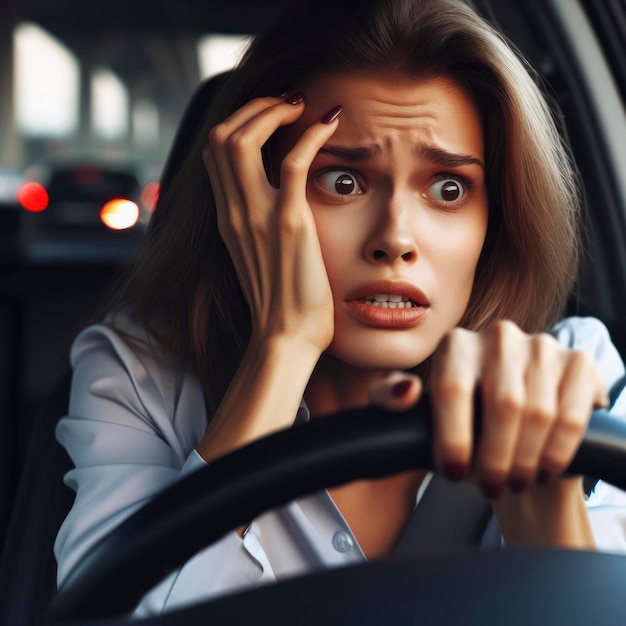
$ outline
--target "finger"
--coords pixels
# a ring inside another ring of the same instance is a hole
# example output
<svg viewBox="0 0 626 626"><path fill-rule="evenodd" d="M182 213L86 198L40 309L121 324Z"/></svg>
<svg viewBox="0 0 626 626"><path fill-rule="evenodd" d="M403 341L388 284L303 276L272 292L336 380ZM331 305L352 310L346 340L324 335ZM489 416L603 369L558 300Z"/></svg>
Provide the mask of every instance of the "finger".
<svg viewBox="0 0 626 626"><path fill-rule="evenodd" d="M501 321L490 327L486 333L484 352L486 356L481 379L483 409L480 439L476 448L475 466L477 479L481 482L487 495L492 498L497 498L502 489L511 469L521 426L523 412L526 402L525 376L528 360L527 338L513 322Z"/></svg>
<svg viewBox="0 0 626 626"><path fill-rule="evenodd" d="M223 189L212 151L210 145L207 145L203 150L202 155L203 161L209 177L216 204L216 208L224 207L225 203L225 197ZM219 226L219 212L218 214L218 228Z"/></svg>
<svg viewBox="0 0 626 626"><path fill-rule="evenodd" d="M337 106L326 113L319 122L309 127L283 160L281 166L281 195L285 201L285 206L298 206L300 199L305 197L309 170L316 155L337 129L341 107Z"/></svg>
<svg viewBox="0 0 626 626"><path fill-rule="evenodd" d="M303 101L303 95L302 100L298 97L290 103L282 102L261 111L232 132L225 143L229 158L239 182L244 200L249 203L254 201L258 192L263 186L272 187L266 173L261 154L262 148L279 127L292 124L301 116L304 110Z"/></svg>
<svg viewBox="0 0 626 626"><path fill-rule="evenodd" d="M253 99L238 109L225 120L216 126L217 131L215 134L218 140L227 138L236 130L265 110L286 101L282 98L270 97L262 97ZM209 138L213 130L209 134Z"/></svg>
<svg viewBox="0 0 626 626"><path fill-rule="evenodd" d="M248 241L243 241L242 234L245 224L241 210L229 210L220 175L211 146L207 145L203 150L202 157L210 179L215 201L217 225L218 231L228 250L232 261L241 287L247 302L251 305L258 304L259 298L260 269L259 263L250 258L252 243Z"/></svg>
<svg viewBox="0 0 626 626"><path fill-rule="evenodd" d="M474 392L479 373L480 349L476 334L457 328L446 335L434 352L429 383L433 416L434 434L434 455L436 468L452 479L460 479L465 473L470 464L473 445L473 424Z"/></svg>
<svg viewBox="0 0 626 626"><path fill-rule="evenodd" d="M244 129L261 115L280 107L284 111L294 111L294 106L276 98L261 98L252 101L234 113L226 120L212 128L209 134L209 145L203 156L210 176L217 190L216 205L219 231L228 247L248 302L258 300L259 277L265 274L254 260L259 258L254 249L257 243L249 230L256 226L259 232L263 232L267 208L274 203L271 198L263 198L263 187L269 187L266 177L262 173L259 184L259 177L249 179L241 175L242 161L253 159L257 164L257 170L264 171L260 151L261 139L258 146L248 138ZM287 122L295 120L302 110L300 106L295 116L287 117ZM247 155L243 148L248 144L253 155ZM251 282L245 279L249 273L255 277ZM269 134L278 126L280 122L275 122ZM291 100L301 104L302 99ZM239 147L233 150L233 144ZM245 285L250 282L250 289Z"/></svg>
<svg viewBox="0 0 626 626"><path fill-rule="evenodd" d="M550 433L540 461L542 472L542 482L562 473L572 459L581 442L597 397L597 389L589 382L598 379L597 367L590 357L579 351L573 350L565 354L565 363L559 391L557 418Z"/></svg>
<svg viewBox="0 0 626 626"><path fill-rule="evenodd" d="M563 366L561 354L562 348L552 336L546 333L531 336L530 343L530 358L526 373L526 391L527 401L520 433L510 474L509 484L513 492L519 493L525 490L535 479L541 455L545 447L547 438L556 419L558 404L558 395Z"/></svg>
<svg viewBox="0 0 626 626"><path fill-rule="evenodd" d="M239 109L224 121L213 127L209 133L209 144L212 150L215 163L221 181L225 199L227 206L243 206L243 200L242 190L249 196L251 192L255 196L258 192L259 176L252 180L238 180L235 170L237 165L236 160L242 158L241 154L247 151L252 151L257 163L257 170L262 170L263 166L260 151L261 143L257 148L241 129L268 109L273 109L282 104L281 111L286 112L291 112L291 117L287 115L285 123L289 123L290 118L294 121L302 111L302 106L297 106L286 104L278 98L259 98L248 103ZM263 186L269 184L264 174L260 179ZM280 124L276 123L272 131L268 133L266 139ZM298 100L298 104L302 105L302 100ZM250 191L252 184L254 189Z"/></svg>
<svg viewBox="0 0 626 626"><path fill-rule="evenodd" d="M421 396L423 388L422 382L420 378L414 375L403 372L395 372L382 379L376 381L371 384L368 390L370 403L392 411L401 411L406 410L415 405Z"/></svg>

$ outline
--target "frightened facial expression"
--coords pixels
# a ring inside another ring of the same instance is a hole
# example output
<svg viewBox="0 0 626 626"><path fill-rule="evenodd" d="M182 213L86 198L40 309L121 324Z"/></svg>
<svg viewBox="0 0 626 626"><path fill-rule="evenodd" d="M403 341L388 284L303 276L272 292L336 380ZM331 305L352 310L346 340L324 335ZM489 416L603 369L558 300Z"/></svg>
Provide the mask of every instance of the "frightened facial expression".
<svg viewBox="0 0 626 626"><path fill-rule="evenodd" d="M286 151L308 126L319 121L327 111L339 104L343 107L337 130L315 158L308 175L307 200L311 206L334 299L335 333L328 352L338 359L363 368L410 368L430 356L445 333L459 323L467 306L487 227L487 194L485 185L483 133L478 111L466 91L446 77L422 78L365 73L361 74L335 74L316 79L305 86L305 109L301 118L287 130L280 142Z"/></svg>

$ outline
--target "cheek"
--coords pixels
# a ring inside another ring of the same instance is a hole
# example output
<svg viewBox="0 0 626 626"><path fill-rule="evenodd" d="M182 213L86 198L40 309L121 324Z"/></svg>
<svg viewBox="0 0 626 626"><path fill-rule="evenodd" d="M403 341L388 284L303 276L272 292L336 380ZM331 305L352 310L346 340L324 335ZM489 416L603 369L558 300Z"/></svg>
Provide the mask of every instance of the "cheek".
<svg viewBox="0 0 626 626"><path fill-rule="evenodd" d="M473 284L475 272L485 239L487 226L487 219L477 214L476 219L464 220L455 224L438 224L439 235L431 240L435 244L430 246L430 255L435 272L441 284L450 285L449 295L453 297L457 296L460 301L467 303Z"/></svg>

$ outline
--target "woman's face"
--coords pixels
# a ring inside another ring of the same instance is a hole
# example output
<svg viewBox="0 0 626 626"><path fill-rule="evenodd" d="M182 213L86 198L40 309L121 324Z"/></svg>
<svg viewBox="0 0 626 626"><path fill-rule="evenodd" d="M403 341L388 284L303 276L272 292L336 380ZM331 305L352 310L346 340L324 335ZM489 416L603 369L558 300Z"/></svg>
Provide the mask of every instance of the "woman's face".
<svg viewBox="0 0 626 626"><path fill-rule="evenodd" d="M280 137L277 153L284 155L305 129L338 104L343 105L337 131L316 157L310 169L307 196L312 209L334 299L335 334L327 352L342 361L365 368L411 368L430 356L445 333L458 324L467 306L487 227L487 194L485 184L483 134L477 109L464 90L446 77L425 78L367 73L334 74L311 81L304 89L306 107L302 117Z"/></svg>

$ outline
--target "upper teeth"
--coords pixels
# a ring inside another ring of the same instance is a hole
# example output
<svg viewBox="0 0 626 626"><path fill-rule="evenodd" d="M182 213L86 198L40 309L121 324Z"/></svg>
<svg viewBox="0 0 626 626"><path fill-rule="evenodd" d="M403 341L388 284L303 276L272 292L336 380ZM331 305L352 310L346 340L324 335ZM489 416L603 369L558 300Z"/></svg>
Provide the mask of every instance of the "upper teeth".
<svg viewBox="0 0 626 626"><path fill-rule="evenodd" d="M365 296L364 301L367 304L387 308L409 308L417 306L411 299L406 296L395 294L375 294L371 295Z"/></svg>

